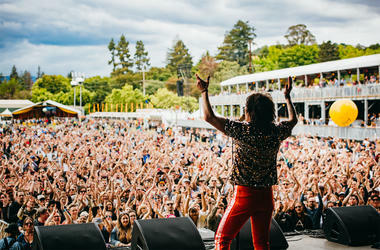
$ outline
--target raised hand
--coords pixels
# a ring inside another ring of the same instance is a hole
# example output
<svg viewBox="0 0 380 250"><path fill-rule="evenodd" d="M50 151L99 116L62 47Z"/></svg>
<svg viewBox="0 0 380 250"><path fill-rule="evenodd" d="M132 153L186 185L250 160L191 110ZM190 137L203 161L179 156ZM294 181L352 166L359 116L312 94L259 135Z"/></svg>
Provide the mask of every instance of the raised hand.
<svg viewBox="0 0 380 250"><path fill-rule="evenodd" d="M197 82L197 87L202 93L208 90L210 76L209 75L206 81L200 78L198 74L196 74Z"/></svg>
<svg viewBox="0 0 380 250"><path fill-rule="evenodd" d="M292 88L293 83L293 79L290 75L288 78L288 82L286 86L285 87L284 94L286 98L289 97L290 97L290 95Z"/></svg>

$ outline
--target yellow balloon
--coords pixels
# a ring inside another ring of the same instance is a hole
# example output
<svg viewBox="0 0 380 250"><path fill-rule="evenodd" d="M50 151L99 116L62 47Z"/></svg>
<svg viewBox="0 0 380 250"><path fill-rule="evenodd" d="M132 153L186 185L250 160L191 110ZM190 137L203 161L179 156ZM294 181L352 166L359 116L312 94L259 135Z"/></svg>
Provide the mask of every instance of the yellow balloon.
<svg viewBox="0 0 380 250"><path fill-rule="evenodd" d="M342 99L335 101L332 105L329 111L329 114L334 123L338 125L339 126L344 127L348 126L356 120L358 113L358 109L355 103L352 101L348 99Z"/></svg>

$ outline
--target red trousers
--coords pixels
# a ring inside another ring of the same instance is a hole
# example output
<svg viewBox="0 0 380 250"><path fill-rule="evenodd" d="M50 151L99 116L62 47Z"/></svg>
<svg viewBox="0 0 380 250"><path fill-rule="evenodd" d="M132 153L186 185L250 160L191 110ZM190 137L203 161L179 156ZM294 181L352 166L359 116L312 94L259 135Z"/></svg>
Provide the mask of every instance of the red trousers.
<svg viewBox="0 0 380 250"><path fill-rule="evenodd" d="M248 219L251 218L251 225L253 242L255 250L269 249L269 236L272 213L274 208L273 194L271 187L265 188L253 188L236 185L233 197L226 210L219 225L215 238L215 250L229 250L232 241Z"/></svg>

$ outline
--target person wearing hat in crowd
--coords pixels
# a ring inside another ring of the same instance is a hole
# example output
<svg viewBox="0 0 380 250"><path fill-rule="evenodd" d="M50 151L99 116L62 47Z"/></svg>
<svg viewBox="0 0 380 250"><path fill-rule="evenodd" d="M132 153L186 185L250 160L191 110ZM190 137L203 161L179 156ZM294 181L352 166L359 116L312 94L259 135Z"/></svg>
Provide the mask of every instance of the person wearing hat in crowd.
<svg viewBox="0 0 380 250"><path fill-rule="evenodd" d="M49 213L47 208L45 207L41 207L37 210L36 215L36 219L34 221L34 225L37 226L44 226L45 224L45 223L49 217Z"/></svg>
<svg viewBox="0 0 380 250"><path fill-rule="evenodd" d="M343 206L343 202L345 198L345 192L341 192L338 194L338 198L337 205L338 207L342 207Z"/></svg>
<svg viewBox="0 0 380 250"><path fill-rule="evenodd" d="M42 194L40 195L38 195L37 198L37 202L39 207L44 207L45 205L46 199L44 195Z"/></svg>
<svg viewBox="0 0 380 250"><path fill-rule="evenodd" d="M284 93L289 115L289 120L276 124L275 104L269 95L258 93L254 93L247 97L244 116L239 121L235 121L221 117L216 116L213 111L208 96L209 76L206 81L197 76L197 88L202 92L202 103L205 120L217 129L233 139L235 148L233 154L233 167L230 178L235 186L234 195L219 225L215 238L215 249L230 249L230 244L247 220L251 218L253 244L255 249L269 249L269 238L270 226L274 204L272 185L277 184L277 155L282 141L291 135L292 129L297 123L297 116L290 96L293 80L290 76Z"/></svg>
<svg viewBox="0 0 380 250"><path fill-rule="evenodd" d="M34 237L34 229L33 218L29 217L26 217L23 222L23 233L18 236L17 240L21 245L23 249L24 250L32 250L32 246Z"/></svg>
<svg viewBox="0 0 380 250"><path fill-rule="evenodd" d="M82 211L84 212L81 212L77 220L77 223L80 224L87 223L89 217L89 213L86 211Z"/></svg>
<svg viewBox="0 0 380 250"><path fill-rule="evenodd" d="M22 247L18 241L17 243L17 238L20 233L18 227L19 226L15 223L12 223L8 225L8 226L5 230L5 231L7 234L7 236L0 240L0 249L3 250L22 250Z"/></svg>

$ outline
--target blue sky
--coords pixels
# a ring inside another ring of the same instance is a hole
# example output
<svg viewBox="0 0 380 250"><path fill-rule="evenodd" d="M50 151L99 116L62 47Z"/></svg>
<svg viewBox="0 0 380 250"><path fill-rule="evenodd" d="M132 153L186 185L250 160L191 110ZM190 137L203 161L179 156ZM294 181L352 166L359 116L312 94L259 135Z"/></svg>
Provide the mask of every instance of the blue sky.
<svg viewBox="0 0 380 250"><path fill-rule="evenodd" d="M378 25L380 21L380 0L315 0L311 1L289 0L203 0L106 0L55 0L0 0L0 72L8 75L14 63L19 70L28 70L34 75L39 64L46 74L66 74L72 70L82 72L89 76L96 75L109 75L111 68L107 63L109 56L107 45L111 38L117 40L123 33L130 43L132 54L137 40L143 41L149 54L152 66L164 66L168 49L172 46L175 39L182 39L193 57L193 61L197 62L206 49L212 54L216 54L218 46L222 44L224 35L239 19L247 21L256 28L255 48L262 46L286 42L284 36L289 26L301 23L306 24L308 28L315 36L318 43L329 40L340 43L369 45L380 42L380 34Z"/></svg>

